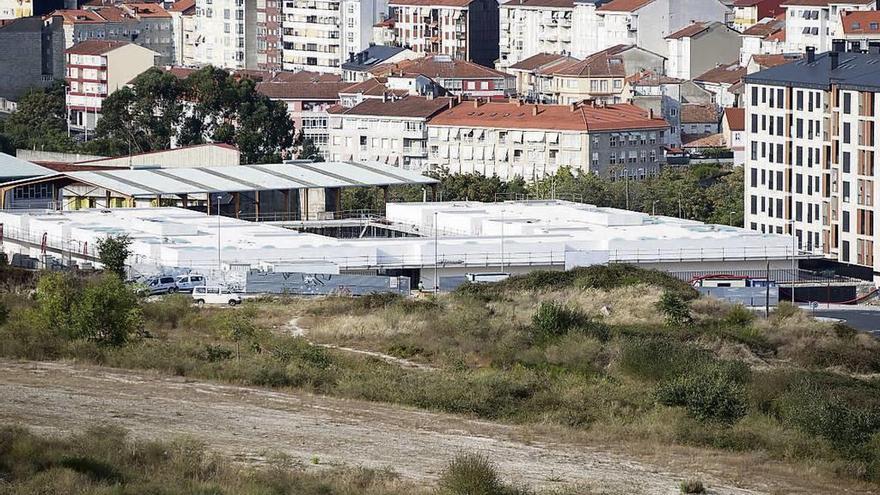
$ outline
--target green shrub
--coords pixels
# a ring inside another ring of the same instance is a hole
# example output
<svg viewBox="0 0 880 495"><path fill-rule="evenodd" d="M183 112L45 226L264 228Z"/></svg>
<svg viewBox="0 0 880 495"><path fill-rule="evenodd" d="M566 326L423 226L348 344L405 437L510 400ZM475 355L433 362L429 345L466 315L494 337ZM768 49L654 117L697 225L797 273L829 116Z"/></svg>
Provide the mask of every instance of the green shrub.
<svg viewBox="0 0 880 495"><path fill-rule="evenodd" d="M510 492L501 479L494 464L485 456L478 454L467 453L459 455L452 459L441 474L439 482L440 493L447 495L506 495Z"/></svg>
<svg viewBox="0 0 880 495"><path fill-rule="evenodd" d="M680 489L682 494L701 494L707 492L701 480L695 479L690 479L681 482Z"/></svg>
<svg viewBox="0 0 880 495"><path fill-rule="evenodd" d="M123 344L142 328L143 318L137 297L118 277L109 274L87 284L71 309L71 317L74 336L96 342L102 345L118 346Z"/></svg>
<svg viewBox="0 0 880 495"><path fill-rule="evenodd" d="M694 418L701 421L731 424L742 418L747 413L747 400L744 388L738 380L738 371L730 369L725 363L713 363L698 369L689 371L661 384L655 393L659 403L669 406L682 406Z"/></svg>
<svg viewBox="0 0 880 495"><path fill-rule="evenodd" d="M741 304L736 304L725 314L724 322L728 325L736 327L747 327L751 325L755 319L754 313Z"/></svg>
<svg viewBox="0 0 880 495"><path fill-rule="evenodd" d="M584 324L588 322L587 316L577 310L558 304L550 302L542 302L532 317L532 325L539 336L546 337L555 337L563 335L573 328Z"/></svg>
<svg viewBox="0 0 880 495"><path fill-rule="evenodd" d="M679 294L669 291L665 291L656 305L658 309L664 316L667 326L674 327L679 327L691 322L691 318L690 309L686 301Z"/></svg>
<svg viewBox="0 0 880 495"><path fill-rule="evenodd" d="M171 294L163 297L156 301L143 303L142 307L145 323L149 328L156 327L175 329L179 327L181 323L194 314L198 310L193 305L193 301L192 297L186 294Z"/></svg>
<svg viewBox="0 0 880 495"><path fill-rule="evenodd" d="M623 371L643 379L656 381L668 379L685 372L690 367L704 363L711 359L709 353L689 345L666 338L647 338L633 337L624 340L621 345L621 350L618 363Z"/></svg>

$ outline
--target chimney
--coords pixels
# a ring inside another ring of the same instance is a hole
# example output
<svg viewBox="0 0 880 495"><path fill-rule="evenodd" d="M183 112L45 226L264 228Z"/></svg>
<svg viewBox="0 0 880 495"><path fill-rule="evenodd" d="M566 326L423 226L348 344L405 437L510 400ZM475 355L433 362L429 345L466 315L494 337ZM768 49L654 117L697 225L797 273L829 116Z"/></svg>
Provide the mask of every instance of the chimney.
<svg viewBox="0 0 880 495"><path fill-rule="evenodd" d="M809 63L813 63L815 60L815 47L809 46L807 47L806 48L806 61L809 65Z"/></svg>
<svg viewBox="0 0 880 495"><path fill-rule="evenodd" d="M578 107L578 103L576 101L570 103L570 108L571 112L575 112L576 111Z"/></svg>
<svg viewBox="0 0 880 495"><path fill-rule="evenodd" d="M539 112L539 109L537 104L535 104L532 108L532 116L537 116Z"/></svg>
<svg viewBox="0 0 880 495"><path fill-rule="evenodd" d="M653 108L649 108L648 111L648 118L650 119L654 119L654 113Z"/></svg>
<svg viewBox="0 0 880 495"><path fill-rule="evenodd" d="M830 60L830 70L836 70L838 66L840 53L836 51L832 51L828 53Z"/></svg>
<svg viewBox="0 0 880 495"><path fill-rule="evenodd" d="M480 102L479 98L475 98L477 99L474 99L473 104L474 108L478 108L480 106Z"/></svg>
<svg viewBox="0 0 880 495"><path fill-rule="evenodd" d="M846 50L846 44L845 40L839 39L833 39L832 42L832 52L840 53L844 53Z"/></svg>

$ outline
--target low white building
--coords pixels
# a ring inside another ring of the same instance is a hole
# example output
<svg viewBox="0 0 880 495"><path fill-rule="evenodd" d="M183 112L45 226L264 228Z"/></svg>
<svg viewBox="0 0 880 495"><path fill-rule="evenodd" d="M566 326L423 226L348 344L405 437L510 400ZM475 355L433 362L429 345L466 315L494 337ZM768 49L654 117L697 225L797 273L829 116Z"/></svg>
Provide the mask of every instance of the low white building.
<svg viewBox="0 0 880 495"><path fill-rule="evenodd" d="M452 98L428 98L417 96L408 96L398 99L389 98L384 94L379 98L366 99L351 108L335 107L330 111L328 153L332 161L375 161L411 170L421 171L425 168L428 155L427 140L428 136L427 123L430 118L453 104Z"/></svg>
<svg viewBox="0 0 880 495"><path fill-rule="evenodd" d="M339 273L378 274L404 269L421 277L426 286L432 286L435 266L439 277L491 272L524 273L540 269L561 270L585 265L620 262L673 272L720 273L748 270L783 269L789 266L792 253L790 238L736 228L561 201L533 201L525 202L482 203L476 202L387 204L387 220L415 232L423 232L425 237L339 239L289 230L282 227L215 216L177 208L128 208L109 211L98 209L58 212L0 212L0 221L6 228L3 249L8 255L19 253L40 256L40 242L34 247L15 240L45 237L47 249L74 249L74 261L81 261L83 251L94 257L96 242L108 235L128 234L132 241L128 263L144 274L196 271L216 281L230 278L237 272L266 265L289 266L335 265Z"/></svg>

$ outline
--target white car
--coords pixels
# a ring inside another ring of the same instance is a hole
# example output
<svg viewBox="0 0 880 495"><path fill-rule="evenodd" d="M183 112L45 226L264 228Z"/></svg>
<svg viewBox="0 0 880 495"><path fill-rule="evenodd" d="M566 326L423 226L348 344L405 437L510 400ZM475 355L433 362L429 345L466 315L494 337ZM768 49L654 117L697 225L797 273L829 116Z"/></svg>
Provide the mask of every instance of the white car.
<svg viewBox="0 0 880 495"><path fill-rule="evenodd" d="M143 290L148 295L155 295L172 293L177 291L177 286L174 277L168 276L160 276L158 277L153 277L146 280L144 284L145 286Z"/></svg>
<svg viewBox="0 0 880 495"><path fill-rule="evenodd" d="M177 291L188 293L192 292L195 287L204 286L206 285L205 277L201 275L181 275L176 278Z"/></svg>
<svg viewBox="0 0 880 495"><path fill-rule="evenodd" d="M193 288L192 297L195 303L201 306L205 304L226 304L233 306L240 304L242 300L241 296L224 287L210 286L199 286Z"/></svg>

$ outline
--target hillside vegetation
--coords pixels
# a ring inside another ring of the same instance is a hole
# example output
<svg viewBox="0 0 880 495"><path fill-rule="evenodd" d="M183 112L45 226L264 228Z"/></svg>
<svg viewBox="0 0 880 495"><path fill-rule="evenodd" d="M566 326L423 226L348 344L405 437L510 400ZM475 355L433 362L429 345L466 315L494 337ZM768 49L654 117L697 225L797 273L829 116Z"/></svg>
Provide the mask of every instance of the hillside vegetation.
<svg viewBox="0 0 880 495"><path fill-rule="evenodd" d="M82 282L51 274L40 279L35 302L10 295L5 298L11 314L0 330L0 356L30 359L72 359L114 367L152 369L171 374L399 404L505 422L551 426L589 434L592 439L613 442L649 442L656 445L688 445L742 452L762 452L770 458L806 466L832 476L878 483L880 471L880 343L845 326L815 322L795 308L783 305L765 320L744 309L701 297L688 285L662 273L617 265L560 272L538 272L493 285L466 285L451 295L411 299L381 295L358 298L288 299L254 300L235 310L193 308L185 295L144 303L117 295L118 287L102 278ZM363 349L427 365L425 369L404 368L393 362L315 345L321 343ZM101 301L112 301L115 311L109 314L98 310Z"/></svg>

